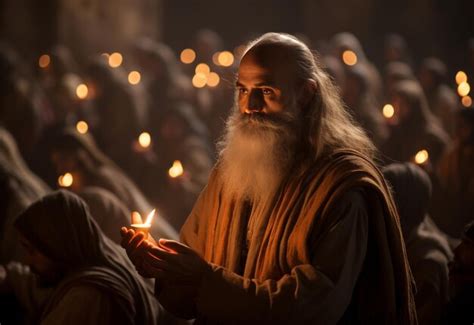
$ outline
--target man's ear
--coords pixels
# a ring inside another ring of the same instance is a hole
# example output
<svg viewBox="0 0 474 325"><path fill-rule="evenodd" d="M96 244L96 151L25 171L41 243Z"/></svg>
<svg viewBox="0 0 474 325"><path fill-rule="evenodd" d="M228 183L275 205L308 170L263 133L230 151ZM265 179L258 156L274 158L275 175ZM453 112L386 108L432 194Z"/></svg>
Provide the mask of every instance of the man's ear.
<svg viewBox="0 0 474 325"><path fill-rule="evenodd" d="M314 97L316 93L317 87L317 83L313 80L309 79L304 81L303 85L298 90L298 103L301 108L305 109Z"/></svg>

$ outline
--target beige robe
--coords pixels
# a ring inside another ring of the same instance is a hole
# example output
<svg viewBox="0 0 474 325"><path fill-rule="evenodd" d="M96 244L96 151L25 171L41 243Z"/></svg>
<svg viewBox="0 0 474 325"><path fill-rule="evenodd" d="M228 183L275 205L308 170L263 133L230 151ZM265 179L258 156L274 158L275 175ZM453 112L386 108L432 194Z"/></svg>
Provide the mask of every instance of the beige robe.
<svg viewBox="0 0 474 325"><path fill-rule="evenodd" d="M212 272L205 275L199 288L162 284L156 288L156 294L165 308L184 317L197 317L197 323L215 324L222 323L320 323L324 324L345 323L414 324L416 320L409 268L397 214L385 183L379 171L367 160L354 152L336 152L308 167L293 171L272 201L251 208L252 225L248 230L245 204L227 196L223 189L219 167L214 170L207 186L202 193L181 232L182 241L200 253L212 266ZM251 234L243 273L239 273L244 263L241 259L247 231Z"/></svg>

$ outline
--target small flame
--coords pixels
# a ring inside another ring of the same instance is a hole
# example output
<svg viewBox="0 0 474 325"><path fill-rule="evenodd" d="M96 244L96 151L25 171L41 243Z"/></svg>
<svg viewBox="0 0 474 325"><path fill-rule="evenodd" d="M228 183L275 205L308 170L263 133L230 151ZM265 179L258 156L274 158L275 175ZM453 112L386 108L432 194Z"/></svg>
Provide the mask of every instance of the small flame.
<svg viewBox="0 0 474 325"><path fill-rule="evenodd" d="M342 59L345 64L349 66L352 66L356 64L358 60L357 56L354 51L349 50L345 50L342 55Z"/></svg>
<svg viewBox="0 0 474 325"><path fill-rule="evenodd" d="M420 150L415 156L415 162L420 165L426 162L429 158L429 154L427 150L423 149L424 150Z"/></svg>
<svg viewBox="0 0 474 325"><path fill-rule="evenodd" d="M155 214L156 209L153 209L148 215L145 222L144 221L144 225L149 226L151 226L151 223Z"/></svg>
<svg viewBox="0 0 474 325"><path fill-rule="evenodd" d="M389 119L393 117L395 112L393 105L389 104L386 104L383 108L383 114L385 118Z"/></svg>
<svg viewBox="0 0 474 325"><path fill-rule="evenodd" d="M175 160L173 163L172 167L169 170L169 176L172 178L176 178L182 175L183 175L184 171L183 167L180 161L179 160Z"/></svg>
<svg viewBox="0 0 474 325"><path fill-rule="evenodd" d="M138 141L141 147L146 148L148 148L151 144L151 136L148 132L145 132L141 133L138 139Z"/></svg>
<svg viewBox="0 0 474 325"><path fill-rule="evenodd" d="M73 183L73 177L71 173L66 173L63 175L59 176L58 180L58 184L62 187L70 187Z"/></svg>

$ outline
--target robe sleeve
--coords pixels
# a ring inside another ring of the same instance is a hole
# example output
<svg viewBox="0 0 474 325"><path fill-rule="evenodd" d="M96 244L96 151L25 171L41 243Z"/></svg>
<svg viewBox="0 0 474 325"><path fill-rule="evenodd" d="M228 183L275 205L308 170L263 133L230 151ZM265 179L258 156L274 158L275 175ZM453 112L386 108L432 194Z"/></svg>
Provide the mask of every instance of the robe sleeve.
<svg viewBox="0 0 474 325"><path fill-rule="evenodd" d="M199 317L219 322L256 322L262 323L315 322L326 324L335 323L342 317L350 302L352 293L363 264L367 248L368 230L368 219L366 202L361 192L354 190L345 194L327 217L336 220L327 232L317 240L307 243L312 257L312 263L299 265L279 279L260 281L243 277L221 267L213 265L212 270L204 276L196 295L188 296L195 305L195 310ZM176 302L186 305L192 302L177 298Z"/></svg>

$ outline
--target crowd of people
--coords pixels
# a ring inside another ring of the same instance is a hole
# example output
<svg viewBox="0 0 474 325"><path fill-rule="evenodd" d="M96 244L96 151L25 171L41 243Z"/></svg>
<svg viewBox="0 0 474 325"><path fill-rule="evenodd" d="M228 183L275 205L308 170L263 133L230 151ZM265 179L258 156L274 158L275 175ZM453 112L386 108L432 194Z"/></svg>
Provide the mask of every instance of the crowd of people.
<svg viewBox="0 0 474 325"><path fill-rule="evenodd" d="M224 41L212 30L197 31L190 60L163 43L141 38L124 53L124 64L113 64L112 53L99 53L93 58L79 58L59 44L34 62L25 62L10 44L0 44L0 322L56 324L187 324L190 318L201 324L265 321L320 320L328 324L361 320L431 324L474 323L474 106L469 95L469 78L474 75L474 39L466 47L466 62L452 70L440 57L417 58L400 35L387 35L381 67L372 63L356 36L342 32L323 42L302 41L280 34L268 34L246 47L236 46L230 64L219 62L218 55L225 52ZM299 54L297 62L316 75L305 78L314 82L298 84L301 92L292 103L285 97L283 106L278 103L280 75L255 93L253 81L258 67L266 71L287 64L283 80L292 82L292 59ZM147 215L154 207L157 211L151 225L149 240L129 230L132 214ZM190 257L189 271L156 261L171 259L170 250ZM314 112L294 113L311 104L318 109ZM139 80L132 83L128 70L139 71ZM385 316L368 316L370 308L379 309ZM355 128L337 126L335 120L353 123ZM211 70L219 77L217 84L209 82ZM327 174L337 186L327 191ZM140 254L146 251L156 258L150 262ZM369 294L380 295L390 301L373 300ZM304 57L308 48L314 51L316 57ZM343 263L329 257L340 253ZM306 245L322 248L306 252ZM250 151L238 150L252 142ZM251 131L252 124L265 131ZM252 116L245 122L239 115ZM367 301L359 303L366 292Z"/></svg>

